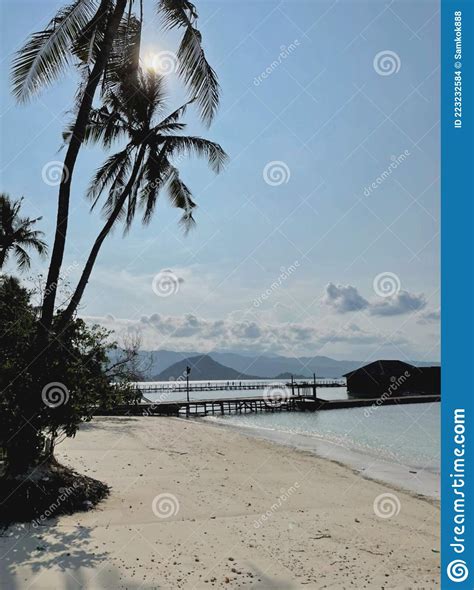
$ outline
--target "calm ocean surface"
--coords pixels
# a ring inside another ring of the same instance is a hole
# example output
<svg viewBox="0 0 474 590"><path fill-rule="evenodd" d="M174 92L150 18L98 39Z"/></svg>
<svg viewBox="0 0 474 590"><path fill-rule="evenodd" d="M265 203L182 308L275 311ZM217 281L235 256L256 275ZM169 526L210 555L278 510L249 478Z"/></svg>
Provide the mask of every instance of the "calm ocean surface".
<svg viewBox="0 0 474 590"><path fill-rule="evenodd" d="M439 496L440 446L440 403L427 403L396 406L377 407L368 413L368 408L355 408L311 413L289 412L275 412L226 416L211 416L203 419L219 425L241 430L247 434L318 454L324 457L349 465L366 476L388 482L415 492L435 497ZM192 395L191 399L261 395L262 391L222 392L200 392ZM317 396L326 399L347 398L346 388L329 388L319 387ZM183 399L183 394L174 392L167 399ZM145 394L154 402L160 395Z"/></svg>

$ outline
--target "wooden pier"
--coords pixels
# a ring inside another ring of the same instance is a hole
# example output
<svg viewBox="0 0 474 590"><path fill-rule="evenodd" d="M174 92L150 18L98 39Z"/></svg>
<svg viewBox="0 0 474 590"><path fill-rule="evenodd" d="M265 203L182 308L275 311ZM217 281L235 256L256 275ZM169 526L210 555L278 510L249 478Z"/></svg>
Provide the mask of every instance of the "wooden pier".
<svg viewBox="0 0 474 590"><path fill-rule="evenodd" d="M296 394L307 389L313 389L315 385L313 381L307 381L294 381L285 383L281 382L257 381L252 382L246 381L198 382L194 382L190 381L188 386L186 381L172 381L168 383L158 383L147 385L143 384L138 387L143 394L170 393L194 393L214 391L234 391L257 390L265 390L280 386L286 388ZM346 379L318 379L316 382L316 387L346 387Z"/></svg>
<svg viewBox="0 0 474 590"><path fill-rule="evenodd" d="M152 416L196 416L219 415L265 412L294 411L321 411L371 406L375 409L382 406L419 403L431 403L440 401L440 395L409 395L398 397L389 397L383 400L375 398L362 399L354 398L335 400L327 400L316 397L296 395L281 399L273 399L264 396L260 397L217 399L205 399L189 401L164 401L140 403L133 405L122 405L110 410L98 410L95 415L129 415Z"/></svg>

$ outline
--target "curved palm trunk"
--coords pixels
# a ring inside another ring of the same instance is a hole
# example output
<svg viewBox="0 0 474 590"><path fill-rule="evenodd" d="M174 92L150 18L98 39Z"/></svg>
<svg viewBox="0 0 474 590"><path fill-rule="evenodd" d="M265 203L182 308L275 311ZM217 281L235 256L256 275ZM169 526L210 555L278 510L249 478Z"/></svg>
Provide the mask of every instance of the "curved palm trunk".
<svg viewBox="0 0 474 590"><path fill-rule="evenodd" d="M65 327L72 317L80 302L88 282L99 251L103 243L113 226L119 215L127 196L123 193L115 208L108 219L95 241L83 270L77 286L68 306L60 316L58 327L59 333Z"/></svg>
<svg viewBox="0 0 474 590"><path fill-rule="evenodd" d="M39 328L40 335L44 338L52 323L56 296L57 286L63 259L68 222L71 183L74 169L78 154L83 141L87 124L92 106L94 96L107 63L111 48L128 0L117 0L116 6L104 34L103 44L88 80L80 106L63 165L63 174L59 190L56 228L53 249L47 279L42 307L42 313ZM104 15L109 4L108 0L103 0L100 7Z"/></svg>
<svg viewBox="0 0 474 590"><path fill-rule="evenodd" d="M145 146L142 147L132 170L130 178L112 212L95 241L88 258L77 286L67 307L61 315L58 326L58 332L62 331L67 324L71 319L81 300L94 266L98 254L105 239L110 232L134 186L145 154Z"/></svg>

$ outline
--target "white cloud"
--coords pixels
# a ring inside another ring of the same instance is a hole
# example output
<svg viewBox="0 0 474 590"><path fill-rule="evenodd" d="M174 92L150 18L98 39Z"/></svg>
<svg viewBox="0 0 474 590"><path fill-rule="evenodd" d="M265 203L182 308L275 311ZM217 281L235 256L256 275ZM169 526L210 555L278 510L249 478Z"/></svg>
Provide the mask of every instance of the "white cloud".
<svg viewBox="0 0 474 590"><path fill-rule="evenodd" d="M239 320L235 313L224 319L207 319L191 314L180 316L169 316L154 314L135 320L115 318L109 315L102 317L87 316L83 318L90 323L96 323L114 331L114 338L119 339L128 334L139 334L141 338L141 347L145 350L153 350L167 348L179 351L195 350L203 353L213 350L240 350L304 355L314 353L327 345L339 343L347 344L349 349L353 346L382 345L386 340L386 335L380 332L364 330L352 322L342 326L337 330L320 328L313 325L293 323L273 324L264 323L252 318L250 314L241 315ZM400 336L395 339L391 336L391 343L402 345L407 341Z"/></svg>
<svg viewBox="0 0 474 590"><path fill-rule="evenodd" d="M325 288L325 294L322 299L322 303L333 308L340 313L344 313L358 311L368 307L369 303L366 299L361 296L356 288L350 285L336 285L330 281Z"/></svg>
<svg viewBox="0 0 474 590"><path fill-rule="evenodd" d="M357 288L351 285L336 285L330 281L326 286L324 295L321 300L323 304L334 309L338 313L349 313L363 310L367 310L370 315L377 316L395 316L421 310L426 306L426 300L424 294L415 294L402 290L389 297L375 299L370 301L366 299L358 292Z"/></svg>
<svg viewBox="0 0 474 590"><path fill-rule="evenodd" d="M371 315L384 316L394 316L421 310L426 306L426 300L424 294L412 294L406 291L401 290L393 296L385 298L381 301L371 303L370 310Z"/></svg>
<svg viewBox="0 0 474 590"><path fill-rule="evenodd" d="M419 324L439 324L441 317L440 308L432 310L428 310L421 314L417 322Z"/></svg>

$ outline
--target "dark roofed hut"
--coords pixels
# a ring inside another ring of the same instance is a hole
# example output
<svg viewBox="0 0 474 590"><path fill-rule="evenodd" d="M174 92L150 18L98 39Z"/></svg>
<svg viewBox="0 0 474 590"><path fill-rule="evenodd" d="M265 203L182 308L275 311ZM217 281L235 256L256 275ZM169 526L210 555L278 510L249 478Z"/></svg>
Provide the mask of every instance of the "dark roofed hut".
<svg viewBox="0 0 474 590"><path fill-rule="evenodd" d="M428 367L423 367L417 368L417 373L415 374L414 393L440 395L441 383L441 366L430 366Z"/></svg>
<svg viewBox="0 0 474 590"><path fill-rule="evenodd" d="M384 394L396 397L405 395L434 394L440 394L440 367L432 367L420 368L405 362L394 360L378 360L344 375L347 381L348 394L355 397L362 398L379 397Z"/></svg>

